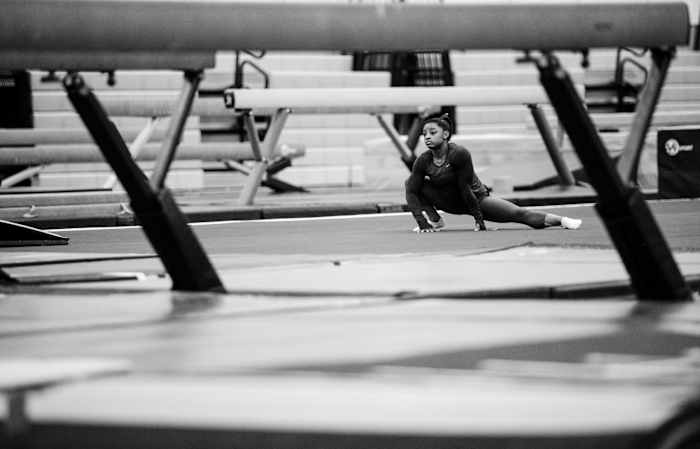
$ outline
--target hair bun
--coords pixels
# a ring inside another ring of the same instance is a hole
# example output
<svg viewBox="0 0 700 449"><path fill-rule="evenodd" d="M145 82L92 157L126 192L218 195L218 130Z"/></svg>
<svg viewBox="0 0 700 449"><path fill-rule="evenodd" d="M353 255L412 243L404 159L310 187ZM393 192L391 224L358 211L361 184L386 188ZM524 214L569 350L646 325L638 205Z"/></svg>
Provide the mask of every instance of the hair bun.
<svg viewBox="0 0 700 449"><path fill-rule="evenodd" d="M450 133L451 135L453 132L454 124L452 119L448 113L445 113L441 114L440 119L442 121L447 125L447 129Z"/></svg>

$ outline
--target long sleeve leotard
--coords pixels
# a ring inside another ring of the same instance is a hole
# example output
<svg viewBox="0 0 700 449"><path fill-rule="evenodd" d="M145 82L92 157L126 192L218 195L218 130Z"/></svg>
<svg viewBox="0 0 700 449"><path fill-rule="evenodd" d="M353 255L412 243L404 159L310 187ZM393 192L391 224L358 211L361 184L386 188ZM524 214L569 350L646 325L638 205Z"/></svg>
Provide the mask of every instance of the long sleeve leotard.
<svg viewBox="0 0 700 449"><path fill-rule="evenodd" d="M475 173L470 154L467 149L453 143L449 143L445 163L440 166L433 164L433 151L427 151L421 154L414 163L411 174L406 182L406 198L408 207L421 228L427 227L427 222L421 211L426 206L433 206L451 213L467 213L471 215L478 221L483 220L480 204L480 200L489 194L487 189Z"/></svg>

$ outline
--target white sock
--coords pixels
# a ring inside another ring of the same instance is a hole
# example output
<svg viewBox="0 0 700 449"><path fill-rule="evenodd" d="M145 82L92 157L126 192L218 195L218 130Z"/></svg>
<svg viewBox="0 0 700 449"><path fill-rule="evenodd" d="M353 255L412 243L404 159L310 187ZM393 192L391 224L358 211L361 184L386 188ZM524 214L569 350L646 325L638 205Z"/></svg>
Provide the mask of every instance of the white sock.
<svg viewBox="0 0 700 449"><path fill-rule="evenodd" d="M570 229L574 230L579 228L582 224L582 220L580 219L571 218L567 217L562 217L561 220L561 226L566 229Z"/></svg>

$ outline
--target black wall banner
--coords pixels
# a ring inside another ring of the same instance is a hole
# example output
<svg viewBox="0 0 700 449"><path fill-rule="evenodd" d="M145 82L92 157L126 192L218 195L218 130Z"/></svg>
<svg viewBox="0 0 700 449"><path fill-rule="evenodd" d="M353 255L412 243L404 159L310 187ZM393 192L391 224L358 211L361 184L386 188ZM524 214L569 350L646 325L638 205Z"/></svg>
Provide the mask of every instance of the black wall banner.
<svg viewBox="0 0 700 449"><path fill-rule="evenodd" d="M0 71L0 128L29 128L33 127L33 113L30 80L30 75L28 71Z"/></svg>
<svg viewBox="0 0 700 449"><path fill-rule="evenodd" d="M32 105L31 80L29 71L6 71L2 70L0 73L0 128L33 128L33 109ZM24 169L27 166L0 166L0 179L3 179ZM32 180L28 179L16 184L19 186L30 186Z"/></svg>
<svg viewBox="0 0 700 449"><path fill-rule="evenodd" d="M675 198L700 197L700 128L692 129L671 129L659 130L657 136L658 191L662 198Z"/></svg>

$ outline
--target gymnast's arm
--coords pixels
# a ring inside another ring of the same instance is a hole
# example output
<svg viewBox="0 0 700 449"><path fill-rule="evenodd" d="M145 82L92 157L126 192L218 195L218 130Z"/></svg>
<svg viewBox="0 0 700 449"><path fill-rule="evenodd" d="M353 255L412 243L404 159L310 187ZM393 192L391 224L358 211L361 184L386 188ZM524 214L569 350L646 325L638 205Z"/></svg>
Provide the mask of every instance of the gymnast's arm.
<svg viewBox="0 0 700 449"><path fill-rule="evenodd" d="M411 173L405 184L406 199L409 211L411 212L420 229L431 229L431 227L422 213L421 200L420 202L419 194L423 186L424 180L426 174L425 165L427 159L424 157L419 157L414 163Z"/></svg>

